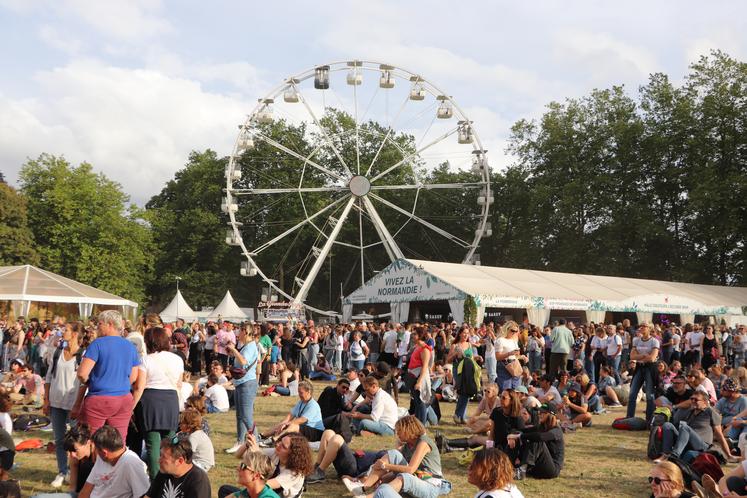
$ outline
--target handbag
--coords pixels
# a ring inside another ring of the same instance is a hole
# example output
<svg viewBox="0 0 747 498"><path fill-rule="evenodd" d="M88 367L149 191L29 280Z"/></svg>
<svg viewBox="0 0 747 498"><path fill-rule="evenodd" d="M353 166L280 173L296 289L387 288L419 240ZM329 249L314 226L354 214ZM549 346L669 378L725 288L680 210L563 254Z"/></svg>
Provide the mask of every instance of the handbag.
<svg viewBox="0 0 747 498"><path fill-rule="evenodd" d="M509 374L513 377L520 377L523 371L523 368L519 360L516 359L512 361L504 364L504 366Z"/></svg>
<svg viewBox="0 0 747 498"><path fill-rule="evenodd" d="M234 366L230 367L229 371L233 380L238 380L244 377L249 370L257 363L257 357L253 362L245 368L242 366ZM258 352L258 358L259 356L259 350Z"/></svg>

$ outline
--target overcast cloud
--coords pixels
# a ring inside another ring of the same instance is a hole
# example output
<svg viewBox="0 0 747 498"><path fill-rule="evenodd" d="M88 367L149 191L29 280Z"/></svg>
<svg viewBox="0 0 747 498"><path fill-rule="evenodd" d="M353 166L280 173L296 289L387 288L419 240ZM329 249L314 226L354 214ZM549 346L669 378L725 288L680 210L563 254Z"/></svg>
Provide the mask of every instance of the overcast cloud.
<svg viewBox="0 0 747 498"><path fill-rule="evenodd" d="M0 75L0 167L12 184L24 160L44 152L65 156L75 164L85 160L120 184L141 205L184 165L190 150L212 148L222 155L230 153L238 124L256 101L285 77L324 62L357 58L387 62L418 72L452 94L475 122L491 153L491 164L500 168L511 161L502 154L511 124L521 118L538 118L549 101L586 95L591 89L625 83L631 93L653 72L665 72L677 82L687 73L688 63L716 48L743 60L747 59L747 2L666 1L650 2L547 1L515 2L384 1L272 2L127 0L123 2L87 0L0 0Z"/></svg>

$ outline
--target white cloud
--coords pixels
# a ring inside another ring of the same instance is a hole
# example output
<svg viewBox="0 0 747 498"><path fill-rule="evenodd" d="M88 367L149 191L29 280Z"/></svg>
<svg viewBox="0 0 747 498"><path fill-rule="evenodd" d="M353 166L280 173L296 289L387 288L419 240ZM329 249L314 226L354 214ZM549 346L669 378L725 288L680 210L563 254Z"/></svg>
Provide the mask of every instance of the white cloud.
<svg viewBox="0 0 747 498"><path fill-rule="evenodd" d="M81 41L62 32L54 26L47 24L40 26L38 33L41 39L48 45L53 48L72 55L76 54L81 51L82 45Z"/></svg>
<svg viewBox="0 0 747 498"><path fill-rule="evenodd" d="M162 3L158 0L136 0L105 2L94 0L68 0L64 2L54 2L59 10L74 14L93 28L108 37L116 38L127 41L142 41L160 35L171 33L174 29L170 22L160 16L162 12Z"/></svg>

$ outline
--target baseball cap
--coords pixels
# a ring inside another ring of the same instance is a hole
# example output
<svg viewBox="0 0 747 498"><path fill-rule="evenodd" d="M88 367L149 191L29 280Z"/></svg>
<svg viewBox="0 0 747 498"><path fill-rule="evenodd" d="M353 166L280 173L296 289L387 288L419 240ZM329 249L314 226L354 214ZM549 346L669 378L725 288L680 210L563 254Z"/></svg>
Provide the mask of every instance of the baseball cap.
<svg viewBox="0 0 747 498"><path fill-rule="evenodd" d="M731 378L727 378L723 383L722 386L722 390L727 391L734 392L738 392L741 390L740 389L735 380Z"/></svg>
<svg viewBox="0 0 747 498"><path fill-rule="evenodd" d="M516 392L528 395L529 394L527 389L525 386L521 385L517 387L513 390Z"/></svg>
<svg viewBox="0 0 747 498"><path fill-rule="evenodd" d="M543 403L539 408L540 412L546 412L555 415L557 414L557 410L555 404L553 403Z"/></svg>

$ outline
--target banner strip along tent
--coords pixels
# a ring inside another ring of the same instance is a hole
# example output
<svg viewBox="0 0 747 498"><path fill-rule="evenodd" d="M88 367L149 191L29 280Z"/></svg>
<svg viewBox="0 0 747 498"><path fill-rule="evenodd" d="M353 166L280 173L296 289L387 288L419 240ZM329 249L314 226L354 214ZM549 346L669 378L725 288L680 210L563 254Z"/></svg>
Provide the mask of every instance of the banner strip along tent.
<svg viewBox="0 0 747 498"><path fill-rule="evenodd" d="M587 319L601 321L605 312L634 312L649 321L653 313L676 314L690 318L694 315L711 315L724 320L731 326L747 322L744 312L747 307L747 288L719 286L593 275L575 274L406 259L398 259L343 300L343 310L351 313L354 304L389 303L392 308L399 311L403 308L400 303L447 300L454 318L463 317L464 300L471 295L477 306L478 323L487 307L525 309L529 317L538 324L546 324L550 316L549 310L581 310L587 312Z"/></svg>
<svg viewBox="0 0 747 498"><path fill-rule="evenodd" d="M80 317L87 317L91 315L94 305L109 306L119 306L125 316L134 316L138 305L134 302L79 282L30 265L0 267L0 301L11 301L15 317L27 316L32 302L77 304Z"/></svg>

